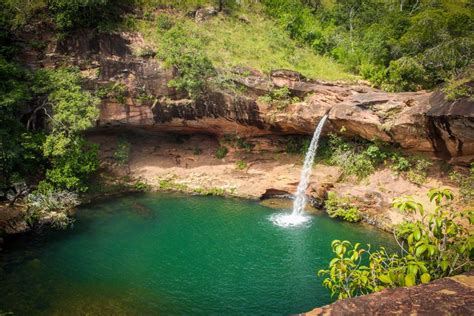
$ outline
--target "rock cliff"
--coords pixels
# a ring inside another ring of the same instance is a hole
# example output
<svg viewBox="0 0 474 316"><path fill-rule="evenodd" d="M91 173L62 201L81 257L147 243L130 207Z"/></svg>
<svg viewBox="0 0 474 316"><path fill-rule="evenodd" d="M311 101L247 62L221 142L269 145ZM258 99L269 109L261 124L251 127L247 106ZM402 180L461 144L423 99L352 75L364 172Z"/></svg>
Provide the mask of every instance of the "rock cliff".
<svg viewBox="0 0 474 316"><path fill-rule="evenodd" d="M357 136L371 140L376 139L396 144L407 150L432 153L443 158L466 164L474 159L474 102L468 98L455 101L447 101L440 91L428 92L387 93L367 86L325 82L310 80L295 72L278 69L267 76L255 71L236 69L232 81L240 92L231 91L215 87L198 100L192 100L168 86L168 82L175 76L173 69L166 68L152 55L138 56L135 52L147 47L140 35L133 33L122 33L108 34L84 31L61 42L49 39L49 44L44 54L35 54L26 50L23 57L33 67L53 67L66 63L78 65L88 78L92 89L114 82L125 87L120 98L109 95L102 103L100 117L96 128L119 127L136 127L160 131L171 131L183 133L203 133L221 136L225 134L239 134L242 138L274 134L312 134L318 120L325 114L329 114L329 120L324 132L334 131L350 136ZM294 98L283 107L262 101L260 97L279 87L287 87Z"/></svg>
<svg viewBox="0 0 474 316"><path fill-rule="evenodd" d="M324 315L472 315L474 312L474 272L470 272L465 274L447 278L436 280L430 283L407 288L403 288L387 289L377 293L339 301L333 304L317 308L305 314L309 316Z"/></svg>

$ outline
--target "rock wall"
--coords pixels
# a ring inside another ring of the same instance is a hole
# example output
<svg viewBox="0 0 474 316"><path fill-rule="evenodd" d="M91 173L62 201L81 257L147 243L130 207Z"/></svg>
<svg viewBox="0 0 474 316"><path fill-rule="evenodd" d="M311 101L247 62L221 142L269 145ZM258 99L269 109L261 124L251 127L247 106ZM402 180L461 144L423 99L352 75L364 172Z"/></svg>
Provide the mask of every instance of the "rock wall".
<svg viewBox="0 0 474 316"><path fill-rule="evenodd" d="M372 294L338 301L330 305L315 309L305 314L309 316L326 315L326 316L333 315L474 315L474 272L472 271L465 274L434 281L430 283L407 288L402 287L393 289L388 289Z"/></svg>
<svg viewBox="0 0 474 316"><path fill-rule="evenodd" d="M131 33L101 34L94 32L81 32L59 43L50 39L46 54L33 54L26 49L24 59L34 67L54 67L65 63L78 65L88 77L90 88L99 87L111 82L117 82L126 86L125 96L120 102L112 96L102 102L97 128L118 127L136 127L162 131L171 131L185 133L205 133L219 135L238 133L242 138L274 134L312 134L317 123L323 115L329 114L329 121L323 132L335 131L348 136L357 136L371 140L376 139L397 144L407 150L432 153L443 158L466 164L474 159L474 102L468 98L450 102L439 92L426 92L388 93L362 85L354 85L308 80L298 73L286 70L277 70L266 76L253 70L235 69L234 83L244 92L238 93L214 87L199 100L191 100L166 84L175 76L173 69L166 68L150 54L146 57L139 57L136 52L146 48L146 44L139 34ZM292 96L299 97L301 101L291 103L283 108L263 102L258 98L277 87L288 87Z"/></svg>

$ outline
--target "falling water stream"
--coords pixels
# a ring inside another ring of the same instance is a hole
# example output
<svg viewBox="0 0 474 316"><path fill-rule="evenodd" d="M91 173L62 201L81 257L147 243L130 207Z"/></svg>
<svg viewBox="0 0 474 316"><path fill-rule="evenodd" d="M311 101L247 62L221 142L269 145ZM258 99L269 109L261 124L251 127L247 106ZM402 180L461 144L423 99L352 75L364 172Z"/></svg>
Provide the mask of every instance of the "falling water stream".
<svg viewBox="0 0 474 316"><path fill-rule="evenodd" d="M304 215L304 209L307 202L306 194L305 193L308 186L312 170L312 167L317 149L320 135L328 115L324 115L318 124L314 132L310 145L306 154L300 178L300 181L297 188L293 205L293 209L291 214L280 214L272 217L272 221L276 224L283 227L297 226L309 221L311 217Z"/></svg>

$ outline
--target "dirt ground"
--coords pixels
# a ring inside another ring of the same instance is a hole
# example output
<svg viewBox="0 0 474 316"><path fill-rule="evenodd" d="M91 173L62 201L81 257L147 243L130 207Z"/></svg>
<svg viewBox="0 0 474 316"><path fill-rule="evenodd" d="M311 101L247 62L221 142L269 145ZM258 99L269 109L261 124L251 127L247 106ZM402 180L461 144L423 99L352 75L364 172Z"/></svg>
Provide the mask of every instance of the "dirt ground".
<svg viewBox="0 0 474 316"><path fill-rule="evenodd" d="M250 152L225 144L230 152L222 159L215 158L215 153L220 144L216 138L204 135L181 136L177 135L140 133L125 134L113 132L91 135L89 139L100 144L102 161L117 175L138 178L157 189L166 184L177 190L192 192L218 189L228 195L258 200L269 188L294 193L299 180L303 157L297 154L289 154L267 143L259 144ZM340 181L340 173L338 167L315 164L308 193L316 196L321 195L327 190L335 191L338 196L350 196L364 213L367 222L385 229L402 221L407 216L390 207L393 198L410 194L425 205L430 205L426 194L429 189L435 187L449 187L456 193L456 188L450 186L440 179L428 178L425 184L418 186L395 174L389 168L378 170L362 182ZM125 139L130 145L128 164L119 165L113 155L121 138Z"/></svg>

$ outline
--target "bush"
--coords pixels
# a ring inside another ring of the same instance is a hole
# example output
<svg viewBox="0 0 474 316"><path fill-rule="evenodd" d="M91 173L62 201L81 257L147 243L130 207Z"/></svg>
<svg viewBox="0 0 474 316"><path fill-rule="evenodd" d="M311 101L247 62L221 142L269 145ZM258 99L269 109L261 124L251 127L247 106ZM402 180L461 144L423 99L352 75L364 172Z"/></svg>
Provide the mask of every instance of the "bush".
<svg viewBox="0 0 474 316"><path fill-rule="evenodd" d="M458 224L462 217L467 217L471 225L474 223L474 213L470 212L459 212L453 209L451 205L453 195L448 189L433 189L428 192L429 199L437 205L433 214L425 214L423 205L410 198L402 198L395 200L393 205L402 211L417 214L422 219L411 222L404 222L396 228L394 235L400 248L400 254L389 252L383 247L373 251L369 245L365 248L361 248L359 243L353 244L348 241L334 240L331 245L335 256L329 263L329 269L317 272L321 276L328 276L323 280L323 285L330 290L331 294L339 299L372 293L387 288L402 286L411 286L421 283L426 283L431 280L453 275L473 269L472 254L474 247L474 232Z"/></svg>
<svg viewBox="0 0 474 316"><path fill-rule="evenodd" d="M125 104L126 102L127 88L125 84L118 82L110 82L105 85L98 88L96 92L96 96L103 99L106 98L111 98L116 100L121 104Z"/></svg>
<svg viewBox="0 0 474 316"><path fill-rule="evenodd" d="M362 218L358 209L350 204L349 198L343 197L339 197L333 192L329 192L328 197L325 202L325 207L328 214L331 218L338 218L350 222L359 222Z"/></svg>
<svg viewBox="0 0 474 316"><path fill-rule="evenodd" d="M113 155L114 159L120 164L122 165L127 164L129 160L130 148L130 144L126 139L122 138L121 137L118 141L116 149Z"/></svg>
<svg viewBox="0 0 474 316"><path fill-rule="evenodd" d="M469 172L466 176L458 172L454 171L450 173L450 179L456 182L459 187L459 192L463 201L468 204L474 202L474 163L471 163Z"/></svg>
<svg viewBox="0 0 474 316"><path fill-rule="evenodd" d="M388 68L388 74L389 74L387 82L384 86L387 90L391 91L395 91L418 90L424 86L426 86L427 81L426 78L426 73L424 67L417 61L413 58L409 57L403 57L401 58L390 62L390 66Z"/></svg>
<svg viewBox="0 0 474 316"><path fill-rule="evenodd" d="M219 146L221 147L218 147L215 153L215 157L219 159L223 159L228 153L228 148L224 146Z"/></svg>
<svg viewBox="0 0 474 316"><path fill-rule="evenodd" d="M255 145L246 141L242 138L238 136L237 137L236 144L238 148L243 149L247 152L251 152Z"/></svg>
<svg viewBox="0 0 474 316"><path fill-rule="evenodd" d="M192 99L199 98L206 89L207 79L215 74L214 68L211 62L203 51L201 43L197 39L187 35L183 27L176 25L163 34L162 44L158 52L158 56L163 59L165 63L175 68L177 72L177 77L169 82L168 85L175 88L180 91L185 91Z"/></svg>
<svg viewBox="0 0 474 316"><path fill-rule="evenodd" d="M157 25L160 30L164 30L166 31L170 29L174 26L174 23L169 16L170 15L163 14L159 14L156 19L156 21Z"/></svg>
<svg viewBox="0 0 474 316"><path fill-rule="evenodd" d="M432 163L425 159L421 158L419 159L415 159L411 167L406 174L408 180L418 185L422 185L425 182L428 175L428 170L431 165L432 167Z"/></svg>
<svg viewBox="0 0 474 316"><path fill-rule="evenodd" d="M246 162L242 160L238 160L236 163L236 168L239 170L243 170L247 168L247 164Z"/></svg>
<svg viewBox="0 0 474 316"><path fill-rule="evenodd" d="M391 148L388 144L374 143L363 140L345 141L342 137L330 133L327 145L323 143L318 153L317 158L330 165L340 166L342 173L342 177L354 176L358 180L362 180L374 172L376 168L382 165L389 165L391 170L406 177L410 181L419 185L423 184L427 179L429 167L433 164L425 158L408 157L402 156L400 152Z"/></svg>
<svg viewBox="0 0 474 316"><path fill-rule="evenodd" d="M72 219L69 217L68 213L71 209L80 204L77 194L66 191L53 191L46 193L32 193L27 196L26 201L27 210L25 216L27 223L31 226L44 223L49 223L54 227L65 228L72 223Z"/></svg>
<svg viewBox="0 0 474 316"><path fill-rule="evenodd" d="M260 97L259 100L262 102L270 104L276 106L277 110L284 110L287 106L293 102L300 102L299 98L295 97L292 98L291 95L290 90L285 86L286 87L276 88L274 89L265 95Z"/></svg>

